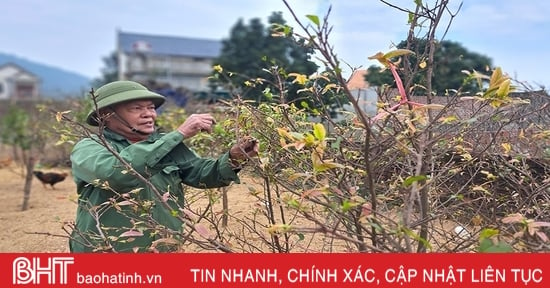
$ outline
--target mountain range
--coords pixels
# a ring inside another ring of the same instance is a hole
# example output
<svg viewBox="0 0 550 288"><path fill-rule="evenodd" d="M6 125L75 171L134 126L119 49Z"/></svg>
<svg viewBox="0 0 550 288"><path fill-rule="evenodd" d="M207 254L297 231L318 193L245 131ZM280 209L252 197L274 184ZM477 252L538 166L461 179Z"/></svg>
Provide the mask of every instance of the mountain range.
<svg viewBox="0 0 550 288"><path fill-rule="evenodd" d="M60 99L74 97L80 97L90 90L92 79L80 74L29 60L13 55L0 52L0 66L8 63L12 63L19 66L40 78L41 82L41 89L40 94L42 98Z"/></svg>

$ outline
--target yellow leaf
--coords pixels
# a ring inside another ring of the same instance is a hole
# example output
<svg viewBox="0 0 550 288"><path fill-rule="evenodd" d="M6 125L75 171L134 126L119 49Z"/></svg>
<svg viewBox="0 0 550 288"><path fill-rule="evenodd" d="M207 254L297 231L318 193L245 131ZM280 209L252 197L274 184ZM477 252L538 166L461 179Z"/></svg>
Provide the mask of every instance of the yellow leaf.
<svg viewBox="0 0 550 288"><path fill-rule="evenodd" d="M299 93L308 92L312 92L312 93L314 92L314 88L312 87L308 87L310 88L306 88L297 90L298 95Z"/></svg>
<svg viewBox="0 0 550 288"><path fill-rule="evenodd" d="M490 82L489 85L491 87L495 87L499 85L497 84L501 81L502 77L502 71L500 67L497 67L493 72L491 76Z"/></svg>
<svg viewBox="0 0 550 288"><path fill-rule="evenodd" d="M213 68L216 72L220 73L223 72L223 69L221 65L217 65L213 66Z"/></svg>
<svg viewBox="0 0 550 288"><path fill-rule="evenodd" d="M291 230L293 228L288 224L274 224L266 230L271 234L278 234L287 232Z"/></svg>
<svg viewBox="0 0 550 288"><path fill-rule="evenodd" d="M440 123L441 122L444 124L449 124L454 122L458 120L459 119L455 116L450 116L448 117L447 117L440 119Z"/></svg>
<svg viewBox="0 0 550 288"><path fill-rule="evenodd" d="M313 167L316 172L322 172L330 169L337 168L344 168L344 166L338 163L337 163L330 161L325 161L317 164Z"/></svg>
<svg viewBox="0 0 550 288"><path fill-rule="evenodd" d="M367 58L370 60L378 60L384 67L388 67L389 66L391 62L388 59L384 58L384 54L381 52L379 52L374 55Z"/></svg>
<svg viewBox="0 0 550 288"><path fill-rule="evenodd" d="M288 176L288 178L289 181L294 181L300 178L310 178L311 176L311 175L304 173L294 173Z"/></svg>
<svg viewBox="0 0 550 288"><path fill-rule="evenodd" d="M304 85L308 79L306 75L297 73L289 73L288 75L291 77L295 77L295 80L291 83L297 83L301 85Z"/></svg>
<svg viewBox="0 0 550 288"><path fill-rule="evenodd" d="M295 139L289 134L291 133L288 133L287 129L283 128L277 128L277 133L278 131L279 136L287 138L293 140L291 139Z"/></svg>
<svg viewBox="0 0 550 288"><path fill-rule="evenodd" d="M417 130L413 123L410 121L406 121L406 123L410 130L412 134L416 133Z"/></svg>
<svg viewBox="0 0 550 288"><path fill-rule="evenodd" d="M285 139L281 137L279 140L281 148L282 147L286 147L288 144L287 144Z"/></svg>
<svg viewBox="0 0 550 288"><path fill-rule="evenodd" d="M441 109L445 108L445 106L440 104L425 104L420 106L414 107L415 110L426 109Z"/></svg>
<svg viewBox="0 0 550 288"><path fill-rule="evenodd" d="M502 143L501 146L504 150L504 153L508 154L511 150L512 147L510 143Z"/></svg>
<svg viewBox="0 0 550 288"><path fill-rule="evenodd" d="M474 186L473 188L472 186L472 191L480 191L486 194L490 195L490 192L486 189L481 186Z"/></svg>
<svg viewBox="0 0 550 288"><path fill-rule="evenodd" d="M68 111L57 112L56 114L56 118L57 122L61 122L61 121L63 117L63 115L67 114L71 112L70 110L66 110Z"/></svg>
<svg viewBox="0 0 550 288"><path fill-rule="evenodd" d="M490 172L488 171L483 170L481 171L480 172L480 173L485 174L486 178L489 180L496 180L498 177Z"/></svg>
<svg viewBox="0 0 550 288"><path fill-rule="evenodd" d="M427 65L426 61L421 61L423 62L419 63L419 67L422 69L424 69Z"/></svg>
<svg viewBox="0 0 550 288"><path fill-rule="evenodd" d="M490 102L490 104L493 108L497 108L501 106L503 103L502 101L498 100L494 100Z"/></svg>
<svg viewBox="0 0 550 288"><path fill-rule="evenodd" d="M369 60L377 60L381 61L385 60L384 58L384 54L381 52L377 52L376 54L368 57Z"/></svg>
<svg viewBox="0 0 550 288"><path fill-rule="evenodd" d="M329 84L324 87L321 93L322 94L324 94L331 89L336 88L338 88L338 85L334 84L334 83L330 84Z"/></svg>
<svg viewBox="0 0 550 288"><path fill-rule="evenodd" d="M314 151L314 152L311 153L311 160L313 167L317 167L315 166L320 165L321 161L320 155Z"/></svg>
<svg viewBox="0 0 550 288"><path fill-rule="evenodd" d="M311 75L310 78L311 79L313 80L322 79L326 80L327 82L330 81L330 78L322 74L314 74L316 75Z"/></svg>
<svg viewBox="0 0 550 288"><path fill-rule="evenodd" d="M518 138L523 139L527 138L525 136L525 134L524 129L520 129L520 134L519 132Z"/></svg>
<svg viewBox="0 0 550 288"><path fill-rule="evenodd" d="M510 79L505 79L500 85L496 93L497 95L497 97L502 98L507 97L510 91Z"/></svg>
<svg viewBox="0 0 550 288"><path fill-rule="evenodd" d="M396 57L403 56L401 55L416 54L412 51L407 49L396 49L384 54L384 58L389 60L390 59Z"/></svg>

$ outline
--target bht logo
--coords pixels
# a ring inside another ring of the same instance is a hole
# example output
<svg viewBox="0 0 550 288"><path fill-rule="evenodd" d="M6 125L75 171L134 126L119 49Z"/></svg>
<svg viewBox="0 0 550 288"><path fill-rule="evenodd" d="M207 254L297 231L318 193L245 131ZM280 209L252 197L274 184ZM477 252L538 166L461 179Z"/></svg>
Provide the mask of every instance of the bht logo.
<svg viewBox="0 0 550 288"><path fill-rule="evenodd" d="M67 284L67 266L74 263L74 257L43 257L42 260L48 260L43 262L39 257L33 257L29 259L26 257L18 257L13 262L13 276L12 280L13 284L39 284L43 276L47 276L47 284Z"/></svg>

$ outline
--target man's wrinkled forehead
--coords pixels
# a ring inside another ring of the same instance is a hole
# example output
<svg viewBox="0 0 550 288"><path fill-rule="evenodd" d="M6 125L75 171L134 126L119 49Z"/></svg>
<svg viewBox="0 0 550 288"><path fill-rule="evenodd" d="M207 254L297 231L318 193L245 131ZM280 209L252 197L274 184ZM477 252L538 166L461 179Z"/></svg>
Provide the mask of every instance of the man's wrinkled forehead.
<svg viewBox="0 0 550 288"><path fill-rule="evenodd" d="M154 106L154 102L151 100L145 99L143 99L138 100L132 100L126 101L116 104L116 107L123 107L138 106L143 107Z"/></svg>

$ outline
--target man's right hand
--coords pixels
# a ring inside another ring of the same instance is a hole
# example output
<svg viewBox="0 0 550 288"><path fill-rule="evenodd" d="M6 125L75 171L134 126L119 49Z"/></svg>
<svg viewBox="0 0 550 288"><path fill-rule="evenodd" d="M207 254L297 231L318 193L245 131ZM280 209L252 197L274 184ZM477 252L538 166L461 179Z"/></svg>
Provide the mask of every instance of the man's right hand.
<svg viewBox="0 0 550 288"><path fill-rule="evenodd" d="M185 138L190 138L194 136L200 132L204 132L211 133L212 131L212 127L216 122L214 118L209 114L192 114L186 119L184 123L179 126L177 130L182 134L183 134Z"/></svg>

